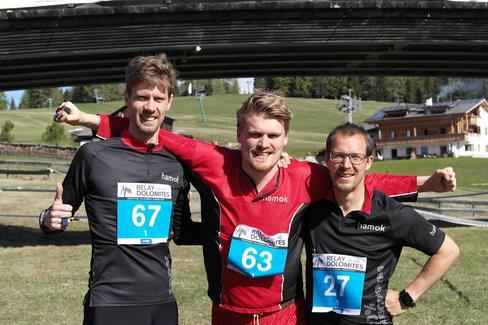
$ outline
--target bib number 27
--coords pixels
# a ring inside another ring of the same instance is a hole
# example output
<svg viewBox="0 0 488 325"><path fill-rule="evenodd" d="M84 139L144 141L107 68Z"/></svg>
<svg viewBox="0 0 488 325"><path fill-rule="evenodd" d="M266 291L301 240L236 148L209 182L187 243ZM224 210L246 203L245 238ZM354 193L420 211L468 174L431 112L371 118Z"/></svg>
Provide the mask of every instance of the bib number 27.
<svg viewBox="0 0 488 325"><path fill-rule="evenodd" d="M324 277L324 283L327 287L327 288L324 293L325 296L339 296L340 297L344 296L344 292L347 284L350 279L350 276L344 275L338 275L334 276L329 274Z"/></svg>
<svg viewBox="0 0 488 325"><path fill-rule="evenodd" d="M272 266L271 262L273 257L271 252L264 250L258 253L258 251L253 247L249 247L243 251L241 260L242 266L247 269L251 269L255 267L261 272L265 272L270 270ZM260 256L259 261L257 260L257 256Z"/></svg>

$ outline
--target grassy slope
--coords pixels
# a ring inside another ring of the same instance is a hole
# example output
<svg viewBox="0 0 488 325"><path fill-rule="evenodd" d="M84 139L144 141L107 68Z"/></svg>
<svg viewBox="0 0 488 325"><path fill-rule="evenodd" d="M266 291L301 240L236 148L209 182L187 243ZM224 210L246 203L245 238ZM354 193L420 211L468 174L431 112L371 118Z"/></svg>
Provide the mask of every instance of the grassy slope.
<svg viewBox="0 0 488 325"><path fill-rule="evenodd" d="M228 95L226 96L210 96L205 98L204 106L208 119L208 123L203 123L197 99L193 97L177 97L169 114L172 118L176 118L175 129L212 141L224 141L235 142L235 127L236 123L235 112L239 106L245 99L246 95ZM287 101L295 116L294 120L291 126L290 140L287 149L293 156L301 156L310 151L316 151L321 149L327 132L336 125L344 121L344 114L337 111L335 100L317 99L288 98ZM26 109L13 111L0 111L0 121L10 120L16 125L12 132L15 137L14 142L19 143L41 143L41 136L47 125L51 123L54 109ZM80 108L85 111L95 113L99 112L110 113L124 104L120 101L101 104L79 104ZM363 102L363 109L354 115L354 121L360 123L368 116L387 103L369 102ZM74 145L67 140L62 145ZM66 131L75 127L65 125Z"/></svg>

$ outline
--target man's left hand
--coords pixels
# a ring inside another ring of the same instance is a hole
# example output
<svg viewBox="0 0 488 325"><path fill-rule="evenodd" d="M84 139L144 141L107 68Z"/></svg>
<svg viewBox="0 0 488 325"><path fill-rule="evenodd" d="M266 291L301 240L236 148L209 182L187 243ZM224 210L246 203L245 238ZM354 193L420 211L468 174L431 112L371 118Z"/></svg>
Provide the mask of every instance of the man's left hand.
<svg viewBox="0 0 488 325"><path fill-rule="evenodd" d="M406 312L406 307L401 304L399 297L399 292L397 291L392 290L388 290L387 295L385 301L385 306L387 310L391 316L398 316Z"/></svg>
<svg viewBox="0 0 488 325"><path fill-rule="evenodd" d="M452 167L447 167L445 168L436 170L419 188L419 192L425 192L429 191L436 192L440 192L438 193L444 192L455 191L456 187L456 178L455 173Z"/></svg>
<svg viewBox="0 0 488 325"><path fill-rule="evenodd" d="M279 167L286 168L291 164L291 159L292 159L288 154L287 152L282 152L280 159L277 164Z"/></svg>

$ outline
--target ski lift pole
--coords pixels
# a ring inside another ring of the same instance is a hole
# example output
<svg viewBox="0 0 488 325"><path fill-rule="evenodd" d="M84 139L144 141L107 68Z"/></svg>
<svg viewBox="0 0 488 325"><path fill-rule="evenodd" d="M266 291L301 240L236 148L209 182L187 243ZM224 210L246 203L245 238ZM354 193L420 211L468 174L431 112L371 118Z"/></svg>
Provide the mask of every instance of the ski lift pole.
<svg viewBox="0 0 488 325"><path fill-rule="evenodd" d="M198 97L199 105L201 113L202 118L202 122L206 123L208 121L207 118L205 111L204 104L204 95L202 94L201 93Z"/></svg>

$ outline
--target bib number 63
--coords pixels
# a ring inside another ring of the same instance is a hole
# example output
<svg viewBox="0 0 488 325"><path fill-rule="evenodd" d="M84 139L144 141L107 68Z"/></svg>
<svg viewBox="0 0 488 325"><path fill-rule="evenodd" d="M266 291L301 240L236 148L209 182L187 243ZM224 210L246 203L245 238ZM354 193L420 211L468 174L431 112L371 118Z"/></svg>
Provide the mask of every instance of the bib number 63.
<svg viewBox="0 0 488 325"><path fill-rule="evenodd" d="M248 247L248 248L244 250L241 260L242 266L247 269L251 269L255 267L260 271L263 272L269 271L273 265L271 263L273 256L269 251L264 250L258 253L256 249L252 247ZM260 261L257 260L256 256L260 257Z"/></svg>

